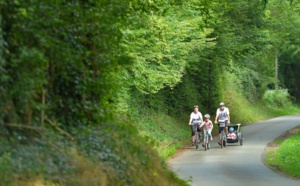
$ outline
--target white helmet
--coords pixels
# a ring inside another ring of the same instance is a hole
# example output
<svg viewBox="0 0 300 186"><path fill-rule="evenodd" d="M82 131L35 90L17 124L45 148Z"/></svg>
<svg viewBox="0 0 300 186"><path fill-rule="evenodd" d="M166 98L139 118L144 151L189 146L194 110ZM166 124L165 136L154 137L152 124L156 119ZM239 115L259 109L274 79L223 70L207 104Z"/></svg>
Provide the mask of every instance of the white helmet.
<svg viewBox="0 0 300 186"><path fill-rule="evenodd" d="M210 117L210 115L209 114L205 114L204 117L209 119Z"/></svg>
<svg viewBox="0 0 300 186"><path fill-rule="evenodd" d="M225 104L226 103L222 102L218 105L221 106L225 106Z"/></svg>

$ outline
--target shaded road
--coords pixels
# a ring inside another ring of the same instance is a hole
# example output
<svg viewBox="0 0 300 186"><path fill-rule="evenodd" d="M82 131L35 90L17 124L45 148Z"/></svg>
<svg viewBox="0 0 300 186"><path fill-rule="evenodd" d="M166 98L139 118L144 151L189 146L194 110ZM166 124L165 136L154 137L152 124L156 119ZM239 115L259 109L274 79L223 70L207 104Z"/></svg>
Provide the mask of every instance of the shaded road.
<svg viewBox="0 0 300 186"><path fill-rule="evenodd" d="M217 137L214 137L210 150L205 152L202 146L199 151L193 147L184 151L168 161L170 168L176 172L180 178L187 180L192 176L192 181L191 185L208 185L212 186L216 185L223 186L221 185L239 186L243 185L268 186L295 186L300 186L300 181L292 179L274 172L266 167L263 162L262 155L267 144L277 137L290 129L300 125L300 115L296 115L292 116L288 116L280 117L243 127L242 132L245 138L243 147L237 143L230 144L225 148L221 149L217 144Z"/></svg>

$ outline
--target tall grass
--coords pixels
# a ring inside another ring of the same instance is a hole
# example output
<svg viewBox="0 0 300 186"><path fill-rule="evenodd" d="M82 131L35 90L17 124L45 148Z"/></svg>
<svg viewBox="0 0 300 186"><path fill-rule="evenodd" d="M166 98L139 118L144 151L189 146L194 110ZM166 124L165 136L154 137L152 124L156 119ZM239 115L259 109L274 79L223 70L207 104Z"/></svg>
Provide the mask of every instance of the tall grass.
<svg viewBox="0 0 300 186"><path fill-rule="evenodd" d="M272 105L267 104L266 102L257 100L255 101L251 101L251 102L248 100L242 95L237 92L231 92L228 93L226 97L227 107L230 108L231 122L234 123L248 124L254 122L271 118L284 115L289 115L293 114L300 113L300 109L296 106L291 103L283 105L281 106L283 107L276 107Z"/></svg>
<svg viewBox="0 0 300 186"><path fill-rule="evenodd" d="M167 115L163 113L158 113L152 112L150 116L144 117L137 123L137 127L139 132L142 136L147 136L148 140L157 151L160 157L165 159L173 155L177 150L188 142L190 138L190 128L188 124L189 119L188 117L184 118L185 117L175 118Z"/></svg>

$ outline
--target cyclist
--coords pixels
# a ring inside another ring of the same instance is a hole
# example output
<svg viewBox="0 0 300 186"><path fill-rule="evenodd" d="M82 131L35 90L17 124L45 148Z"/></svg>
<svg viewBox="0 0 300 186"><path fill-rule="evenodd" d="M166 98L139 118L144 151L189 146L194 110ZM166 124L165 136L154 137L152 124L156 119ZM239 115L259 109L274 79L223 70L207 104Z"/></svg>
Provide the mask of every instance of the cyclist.
<svg viewBox="0 0 300 186"><path fill-rule="evenodd" d="M217 109L216 115L214 123L218 124L218 121L221 120L225 120L225 127L226 135L228 132L228 125L230 122L230 115L229 110L226 106L225 108L225 103L223 102L222 101L219 105L220 108ZM221 133L224 128L224 127L217 127L219 128L218 132L219 130L219 140L218 144L221 144L221 137L222 139Z"/></svg>
<svg viewBox="0 0 300 186"><path fill-rule="evenodd" d="M200 125L200 129L203 125L204 127L203 129L206 136L207 134L210 138L211 141L212 139L213 141L211 132L213 128L213 124L211 120L209 120L210 116L209 114L205 114L204 116L204 120L202 124ZM202 146L204 146L204 143L202 143Z"/></svg>
<svg viewBox="0 0 300 186"><path fill-rule="evenodd" d="M200 125L203 121L202 115L200 111L199 112L198 107L196 104L194 107L194 111L192 112L190 116L189 125L191 125L192 137L192 145L195 145L194 140L195 142L195 132L194 130L196 126L197 128L197 130L199 134L200 139L202 139L202 137ZM192 125L194 124L199 124L197 125Z"/></svg>

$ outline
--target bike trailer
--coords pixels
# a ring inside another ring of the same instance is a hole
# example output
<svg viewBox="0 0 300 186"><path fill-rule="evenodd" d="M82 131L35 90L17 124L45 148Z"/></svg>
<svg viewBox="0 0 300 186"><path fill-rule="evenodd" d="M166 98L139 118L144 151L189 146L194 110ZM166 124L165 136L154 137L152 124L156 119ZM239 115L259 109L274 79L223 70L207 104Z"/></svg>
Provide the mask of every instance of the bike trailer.
<svg viewBox="0 0 300 186"><path fill-rule="evenodd" d="M230 127L234 128L234 132L236 135L236 139L228 139L227 137L227 143L235 143L240 142L240 145L244 144L243 143L243 139L244 141L243 135L241 131L241 124L228 124L228 130Z"/></svg>

